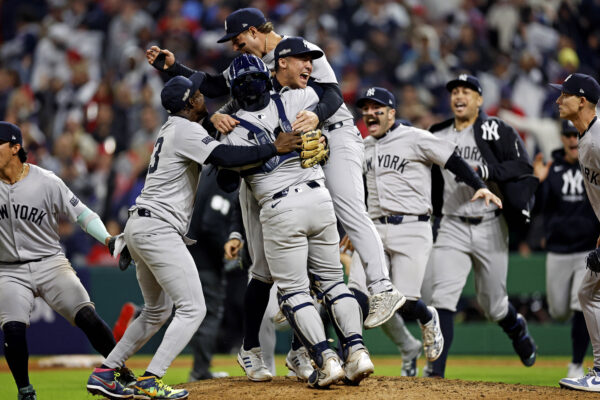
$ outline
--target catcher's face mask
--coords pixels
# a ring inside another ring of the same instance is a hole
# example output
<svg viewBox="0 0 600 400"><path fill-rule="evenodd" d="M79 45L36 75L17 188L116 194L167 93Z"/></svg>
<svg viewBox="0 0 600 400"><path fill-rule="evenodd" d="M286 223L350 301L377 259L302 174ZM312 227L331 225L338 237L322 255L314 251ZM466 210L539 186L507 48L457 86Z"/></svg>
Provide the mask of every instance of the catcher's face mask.
<svg viewBox="0 0 600 400"><path fill-rule="evenodd" d="M234 80L232 87L232 96L239 104L242 109L249 111L256 111L264 108L270 101L269 91L271 87L270 81L261 73L248 73Z"/></svg>

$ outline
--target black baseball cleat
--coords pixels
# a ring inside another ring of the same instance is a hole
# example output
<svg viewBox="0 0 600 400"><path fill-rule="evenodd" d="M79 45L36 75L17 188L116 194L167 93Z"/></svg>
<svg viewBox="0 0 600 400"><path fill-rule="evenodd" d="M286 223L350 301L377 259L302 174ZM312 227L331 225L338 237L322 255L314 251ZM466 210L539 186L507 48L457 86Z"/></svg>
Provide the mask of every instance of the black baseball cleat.
<svg viewBox="0 0 600 400"><path fill-rule="evenodd" d="M517 314L517 322L520 326L518 333L512 339L513 348L520 358L523 363L527 368L535 364L537 347L533 339L529 334L526 321L521 314Z"/></svg>

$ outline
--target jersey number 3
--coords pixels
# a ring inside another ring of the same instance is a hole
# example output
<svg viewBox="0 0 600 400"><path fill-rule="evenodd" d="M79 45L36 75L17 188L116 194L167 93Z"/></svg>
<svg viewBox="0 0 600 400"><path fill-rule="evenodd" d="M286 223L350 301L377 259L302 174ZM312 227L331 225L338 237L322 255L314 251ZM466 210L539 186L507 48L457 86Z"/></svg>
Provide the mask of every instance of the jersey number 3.
<svg viewBox="0 0 600 400"><path fill-rule="evenodd" d="M159 159L159 155L161 151L163 142L164 141L164 137L159 137L156 142L154 147L155 147L153 154L154 161L153 163L149 168L149 173L153 173L157 170L158 166Z"/></svg>

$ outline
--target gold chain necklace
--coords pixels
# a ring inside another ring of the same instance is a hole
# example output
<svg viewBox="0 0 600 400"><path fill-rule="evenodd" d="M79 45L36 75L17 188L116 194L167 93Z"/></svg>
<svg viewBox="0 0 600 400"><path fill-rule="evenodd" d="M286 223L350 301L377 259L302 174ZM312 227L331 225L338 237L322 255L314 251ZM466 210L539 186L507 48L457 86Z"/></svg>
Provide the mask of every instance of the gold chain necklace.
<svg viewBox="0 0 600 400"><path fill-rule="evenodd" d="M25 171L26 165L24 162L22 168L21 172L17 178L14 182L12 182L9 180L2 179L2 181L7 182L5 183L11 184L11 185L16 183L21 180L23 176Z"/></svg>

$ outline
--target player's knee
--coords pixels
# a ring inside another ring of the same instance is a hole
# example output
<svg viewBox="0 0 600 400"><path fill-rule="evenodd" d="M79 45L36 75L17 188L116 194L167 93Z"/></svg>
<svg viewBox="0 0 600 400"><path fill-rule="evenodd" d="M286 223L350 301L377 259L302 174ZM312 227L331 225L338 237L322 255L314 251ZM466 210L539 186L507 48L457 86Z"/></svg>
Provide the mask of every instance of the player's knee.
<svg viewBox="0 0 600 400"><path fill-rule="evenodd" d="M551 317L555 320L561 322L563 322L569 319L571 314L571 310L567 307L556 307L550 306L548 310Z"/></svg>
<svg viewBox="0 0 600 400"><path fill-rule="evenodd" d="M579 288L579 289L577 293L578 299L580 303L582 308L587 308L585 307L589 304L591 297L592 299L593 292L583 285Z"/></svg>
<svg viewBox="0 0 600 400"><path fill-rule="evenodd" d="M2 327L3 335L4 333L5 342L9 342L12 338L25 337L26 333L26 329L27 325L24 322L10 321L5 323Z"/></svg>

